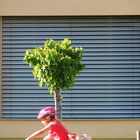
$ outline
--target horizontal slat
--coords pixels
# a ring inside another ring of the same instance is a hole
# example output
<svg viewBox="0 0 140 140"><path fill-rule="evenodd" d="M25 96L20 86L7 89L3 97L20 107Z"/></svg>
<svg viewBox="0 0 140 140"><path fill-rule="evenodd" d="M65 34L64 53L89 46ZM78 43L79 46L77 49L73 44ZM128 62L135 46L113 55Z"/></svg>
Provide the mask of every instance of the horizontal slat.
<svg viewBox="0 0 140 140"><path fill-rule="evenodd" d="M83 82L79 80L80 81L76 81L74 85L76 86L80 85L79 86L89 85L89 86L104 85L117 85L115 86L120 85L132 85L132 84L136 85L140 85L140 80L138 81L131 81L133 80L127 81L111 81L113 82L109 81L99 82L95 80L91 82L87 81L86 80L86 84L84 80ZM20 81L22 82L3 82L3 84L2 84L4 88L2 89L5 89L5 86L9 85L8 86L8 87L13 86L20 86L24 85L29 86L36 86L37 83L33 81L33 83L31 82L26 82L28 83L24 82Z"/></svg>
<svg viewBox="0 0 140 140"><path fill-rule="evenodd" d="M110 22L110 21L114 23L116 22L119 23L123 23L121 22L128 23L139 23L139 19L140 18L131 16L129 17L119 16L115 18L116 17L109 17L111 16L105 17L107 16L95 17L90 17L92 18L84 17L71 17L73 18L65 17L45 17L41 16L43 17L18 17L19 18L15 17L5 17L4 23L23 23L27 22L29 23L33 23L34 20L36 24L37 23L47 23L45 22L49 23L49 22L51 23L53 22L56 23L73 21L74 20L75 22L82 23L80 22L86 23L93 22L91 23L98 22L102 23L106 22Z"/></svg>
<svg viewBox="0 0 140 140"><path fill-rule="evenodd" d="M132 39L132 38L131 36L123 35L122 36L118 35L113 36L112 34L112 36L108 35L104 36L106 35L102 36L104 35L100 36L94 36L96 35L92 36L91 35L89 36L90 35L84 36L80 35L78 36L74 35L76 36L73 36L72 35L73 41L74 40L78 40L85 39L89 40L93 39L100 40L108 40L112 39L119 40L119 39L124 40ZM46 40L52 37L52 36L48 36L50 35L46 36L26 36L22 35L24 36L5 36L4 41L8 41L12 40L10 41L14 40L15 42L19 40ZM71 35L66 34L68 35L67 36L63 35L59 36L53 36L56 40L57 39L62 39L62 37L72 38L71 37L71 36ZM138 35L136 36L135 34L135 39L140 39L140 36Z"/></svg>
<svg viewBox="0 0 140 140"><path fill-rule="evenodd" d="M139 56L139 52L136 51L136 52L131 53L133 52L124 52L126 53L120 52L107 52L109 53L104 52L94 53L96 52L92 53L94 52L86 53L85 54L84 52L83 57L97 57L98 56L99 57L101 56L104 57L102 56L106 57L110 57L111 60L111 57L115 56L116 58L116 56L120 57L118 56L122 57L123 55L123 58L127 57L129 57L125 59L129 59L128 58L130 59L131 57L138 57ZM14 57L18 56L16 57L20 56L18 57L23 57L25 54L25 52L21 53L22 52L18 53L18 52L13 54L11 53L5 53L4 52L3 57L8 57L6 56L11 57L13 56ZM132 58L134 59L136 58Z"/></svg>
<svg viewBox="0 0 140 140"><path fill-rule="evenodd" d="M97 106L93 106L95 107L91 106L88 106L88 110L101 110L99 111L104 110L108 110L108 111L113 109L122 110L131 110L131 104L130 106L128 105L124 106L126 105L118 105L114 106L116 105L112 106L110 105L106 105L102 106L101 105ZM24 110L24 111L29 110L27 111L31 110L30 111L34 110L32 111L38 111L39 113L41 106L35 105L29 107L27 106L14 106L13 104L12 109L13 109L21 111ZM71 111L71 109L74 111L80 110L82 111L83 109L87 109L87 106L81 106L83 107L79 106L73 106L75 107L63 105L63 113L67 111ZM135 109L139 110L140 108L140 106L133 106L133 109ZM4 106L3 105L3 109L7 110L5 111L9 111L11 110L6 108L8 107Z"/></svg>
<svg viewBox="0 0 140 140"><path fill-rule="evenodd" d="M106 76L105 75L106 73L99 75L99 72L98 74L97 72L98 75L95 76L96 72L93 76L92 74L90 78L89 74L87 74L76 78L78 79L75 80L80 81L85 81L85 82L89 81L93 82L98 81L111 81L109 80L118 81L124 81L129 80L127 81L132 81L132 77L133 79L134 80L140 81L139 80L140 76L138 74L138 78L137 75L133 74L135 75L131 74L122 76L120 75L115 74L113 75L114 74ZM9 75L7 78L6 75L4 79L3 77L3 82L8 82L8 79L9 81L10 82L17 82L15 81L20 82L22 81L33 82L38 80L34 80L32 75L31 77L27 76L29 77L22 76L18 77L10 77L10 81L9 78ZM112 77L113 76L115 77ZM135 76L137 77L134 77Z"/></svg>
<svg viewBox="0 0 140 140"><path fill-rule="evenodd" d="M115 53L121 52L125 52L123 53L132 51L135 52L140 51L140 48L139 47L127 48L122 48L124 47L120 48L116 48L118 47L114 48L107 47L105 48L97 48L99 47L93 48L86 48L86 46L84 50L83 48L84 53L89 52L87 53L96 52L117 52ZM10 50L10 52L15 52L13 53L19 52L23 52L24 54L26 49L24 48L14 48ZM1 51L3 51L3 53L9 53L9 50L10 49L5 48Z"/></svg>
<svg viewBox="0 0 140 140"><path fill-rule="evenodd" d="M135 47L139 48L139 44L137 43L133 43L133 45L131 44L88 44L90 43L84 44L76 44L72 42L73 46L76 47L81 47L87 49L85 48L90 49L88 48L92 49L96 48L100 48L100 50L108 48L112 49L113 48L117 48L121 49L124 48L126 49L129 48L127 49L131 48L132 50L132 45L135 49ZM19 44L21 45L13 44L15 45L11 44L7 45L8 44L3 44L5 47L3 49L7 48L10 49L15 49L13 48L18 49L32 49L37 46L42 46L42 43L38 44L34 44L32 41L32 44L27 44L29 45L23 44Z"/></svg>
<svg viewBox="0 0 140 140"><path fill-rule="evenodd" d="M3 22L5 23L3 27L4 28L11 28L9 27L16 28L20 28L22 27L31 28L35 27L32 25L37 25L37 27L46 27L46 26L50 28L51 27L72 27L70 26L74 27L78 27L76 26L81 27L111 27L109 28L114 27L132 27L132 23L125 22L123 23L116 23L114 22L112 26L110 26L110 22L102 22L104 23L98 22L93 22L91 23L87 21L87 22L82 23L81 21L76 23L76 19L75 21L74 19L75 23L71 22L71 24L69 20L69 22L62 23L64 22L59 23L55 21L55 23L53 22L50 23L50 21L47 22L47 21L44 23L39 22L38 24L36 20L35 23L29 23L27 20L27 23L16 23L18 22L13 23L13 21L11 24L9 20L9 23L7 23ZM133 25L134 23L135 27L140 26L140 22L134 22Z"/></svg>
<svg viewBox="0 0 140 140"><path fill-rule="evenodd" d="M4 32L3 36L27 36L25 35L29 36L33 36L33 35L37 37L38 36L44 36L49 35L46 37L51 36L51 38L57 39L54 37L63 36L61 37L66 36L66 37L70 35L71 35L70 38L72 38L72 36L79 36L79 32L78 31L72 32L68 31L70 32L66 31L56 32L51 31L53 32L45 31L46 32L42 31L34 32L23 31L17 32L19 31L15 32L13 32L11 31L13 30ZM97 35L95 36L103 36L108 35L106 36L111 35L109 36L114 35L112 36L116 35L120 36L124 35L129 36L127 35L131 36L129 35L133 36L131 35L135 36L140 35L139 31L136 30L132 32L133 31L128 31L126 30L122 32L115 30L117 31L115 31L110 34L110 31L105 31L107 32L101 31L86 31L80 32L80 35L86 36L88 35L93 36Z"/></svg>
<svg viewBox="0 0 140 140"><path fill-rule="evenodd" d="M133 30L132 26L128 27L127 26L121 27L115 26L117 27L109 27L109 23L108 26L104 27L106 26L92 26L88 27L88 24L86 27L86 25L81 27L79 26L77 27L73 25L72 26L64 27L66 26L62 27L53 26L55 27L50 26L52 27L47 27L47 23L45 27L34 26L34 28L32 24L32 28L24 27L20 28L22 27L16 28L18 27L13 28L15 27L9 28L11 27L7 28L3 28L3 30L4 32L9 31L18 32L22 31L27 32L25 31L29 32L40 31L38 32L43 31L43 32L47 31L52 32L50 31L54 32L57 31L55 32L60 31L58 32L65 31L70 31L68 32L73 31L73 32L76 31L94 31L92 32L97 31L109 31L107 32L114 31L133 31L131 30L136 31L140 31L140 30L139 26L134 28Z"/></svg>
<svg viewBox="0 0 140 140"><path fill-rule="evenodd" d="M117 64L115 65L116 64L111 64L111 61L110 64L106 65L105 64L99 65L100 64L95 64L91 61L87 61L83 63L87 66L87 65L91 66L89 65L95 65L93 66L97 69L101 68L102 70L102 68L106 69L113 68L120 68L125 69L123 68L127 69L127 68L131 69L140 68L140 64L139 66L140 62L137 62L130 64L128 61L126 65L126 63L123 65L120 64L119 66L119 61L117 66ZM5 65L8 67L10 67L10 65L21 65L21 69L23 65L24 66L23 62L19 62L21 61L17 62L19 61L15 62L11 61L13 62L8 61L10 62L6 62L2 64Z"/></svg>
<svg viewBox="0 0 140 140"><path fill-rule="evenodd" d="M95 85L97 86L89 85L82 85L84 86L78 85L74 86L70 89L88 89L89 87L90 90L99 89L130 89L135 88L136 89L140 89L140 86L138 85L133 85L131 86L126 84L124 85L106 85L108 86L104 85L103 86L101 85ZM39 88L36 86L26 86L22 85L24 86L14 86L16 87L10 86L3 86L3 89L12 89L10 90L15 89L15 90L22 89L32 89L33 87L34 90Z"/></svg>
<svg viewBox="0 0 140 140"><path fill-rule="evenodd" d="M73 115L83 115L86 114L93 115L95 114L94 113L96 114L103 114L110 115L111 117L111 113L113 115L114 113L115 115L119 113L121 117L121 115L126 115L127 114L132 115L132 111L133 110L87 110L86 109L85 113L83 111L75 110L77 111L73 111L72 114ZM16 114L14 115L18 114L19 115L23 113L24 112L26 112L25 114L27 114L25 115L31 114L31 110L27 111L26 110L24 111L24 109L22 113L22 110L21 112L15 111L12 112L13 115ZM140 114L140 111L139 113L140 110L135 110L133 112L135 114ZM66 112L63 114L68 114L72 111L70 110L71 111L65 110L63 110ZM6 112L5 113L10 115L10 113L11 115L10 110ZM37 114L37 112L33 110L32 109L32 113ZM93 114L93 112L94 111L94 112Z"/></svg>
<svg viewBox="0 0 140 140"><path fill-rule="evenodd" d="M133 98L133 95L132 97L124 98L120 97L122 98L112 98L114 97L107 98L103 97L105 98L99 98L95 97L97 98L95 99L86 98L86 102L101 102L99 103L104 102L122 102L120 101L125 102L131 101L132 103L132 101L135 102L140 101L140 99L138 98ZM8 96L5 100L5 98L3 98L3 102L14 102L19 102L19 101L24 103L29 102L38 102L36 101L44 102L48 102L50 101L43 98L33 98L35 99L29 98L27 100L27 97L25 98L22 97L22 99L18 98L17 99L13 98L12 101L11 100L11 96L9 99ZM77 98L71 100L71 99L64 98L66 99L63 101L63 104L64 106L66 101L67 103L65 104L70 104L72 102L84 102L85 100L85 98L81 98L77 99Z"/></svg>
<svg viewBox="0 0 140 140"><path fill-rule="evenodd" d="M133 92L138 93L140 93L139 89L132 89L134 90L126 89L121 90L123 89L105 89L107 90L101 89L96 90L84 89L80 90L82 89L74 89L76 90L70 89L70 91L64 91L61 93L70 93L68 94L72 93L77 94L81 93L86 94L87 92L90 93L104 94L107 93L113 94L116 93L120 94L125 93L129 93L133 94ZM41 88L35 89L37 90L32 89L28 90L30 89L25 90L27 89L17 90L12 90L12 92L15 94L30 94L28 93L33 94L38 94L38 92L40 96L41 93L44 94L48 93L48 89L44 87L43 89ZM6 89L8 90L3 90L3 91L4 94L9 93L7 94L11 93L11 91L11 90L10 90Z"/></svg>
<svg viewBox="0 0 140 140"><path fill-rule="evenodd" d="M101 93L103 94L97 93L88 93L84 94L80 92L81 93L73 93L75 92L69 93L63 93L62 91L63 99L65 102L65 98L69 98L68 99L72 97L73 98L95 98L93 97L97 98L101 97L102 98L117 98L115 97L121 98L125 98L126 96L126 98L130 97L134 97L135 98L140 97L140 94L138 93L131 93L133 92L129 93L112 93L114 94L110 93ZM30 93L21 94L15 93L16 94L12 95L13 98L27 98L25 97L31 98L32 96L32 94ZM41 97L38 97L38 94L34 94L34 98L44 98L52 97L53 99L53 95L50 95L50 94L46 92L46 94L41 93L40 96ZM3 98L9 98L11 97L11 94L9 93L4 93L3 96Z"/></svg>
<svg viewBox="0 0 140 140"><path fill-rule="evenodd" d="M114 67L118 67L116 66L120 67L120 65L124 66L124 64L127 68L127 66L131 67L130 63L131 64L135 64L139 63L140 58L138 58L138 56L122 57L120 55L120 59L119 60L119 56L116 56L112 58L111 56L107 56L103 58L104 57L95 57L93 56L92 58L88 57L83 57L83 60L82 60L84 64L85 64L85 63L90 65L91 64L95 66L102 67L110 66ZM15 57L11 57L7 56L3 58L3 64L6 65L6 64L8 65L13 64L17 65L18 64L22 66L22 65L26 65L25 64L23 61L23 57L19 58L17 56L16 60L12 58L14 58ZM98 65L100 64L103 63L101 64L103 65ZM139 67L139 66L140 65L136 66ZM98 64L96 63L100 63Z"/></svg>
<svg viewBox="0 0 140 140"><path fill-rule="evenodd" d="M132 102L127 101L125 102L117 101L119 102L115 101L117 102L105 102L99 101L101 102L86 102L84 105L83 102L73 102L71 105L71 102L65 102L65 105L73 107L78 106L82 106L80 107L85 106L91 106L93 107L98 105L99 106L103 106L108 105L112 106L116 105L114 106L121 105L123 106L130 105L132 109ZM55 105L54 104L53 102L45 102L47 101L41 102L40 103L36 101L29 102L31 101L27 102L24 102L18 101L16 102L12 102L13 107L14 106L18 105L16 106L22 106L26 105L26 106L41 105L47 105L45 104L49 105L47 104L51 105ZM2 104L10 107L11 106L11 102L3 102L4 103ZM133 102L133 105L135 105L139 106L140 104L140 103L138 100L137 102Z"/></svg>
<svg viewBox="0 0 140 140"><path fill-rule="evenodd" d="M114 39L107 40L103 39L105 40L102 39L98 40L91 40L93 39L85 40L81 40L83 39L79 40L81 39L76 40L76 39L71 42L75 43L82 44L80 43L85 44L97 44L95 43L102 44L110 44L110 43L114 44L112 43L117 44L123 44L123 43L125 44L134 43L133 41L129 39L127 40L128 39L121 40L117 39L119 40L112 40ZM32 40L16 40L12 41L8 40L3 40L3 44L7 44L5 45L10 44L14 44L12 45L17 44L33 44L31 43L40 44L44 44L42 43L46 40L45 39L39 40L34 39ZM140 43L140 40L135 40L135 43ZM60 38L62 40L63 38L64 37Z"/></svg>

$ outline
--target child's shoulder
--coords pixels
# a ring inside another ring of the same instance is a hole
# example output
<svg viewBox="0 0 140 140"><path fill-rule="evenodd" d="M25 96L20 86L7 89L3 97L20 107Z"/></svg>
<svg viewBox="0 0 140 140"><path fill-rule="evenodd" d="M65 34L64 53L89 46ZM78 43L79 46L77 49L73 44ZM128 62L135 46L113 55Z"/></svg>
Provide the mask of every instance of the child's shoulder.
<svg viewBox="0 0 140 140"><path fill-rule="evenodd" d="M58 120L56 119L55 119L53 120L48 124L53 125L58 125L62 123Z"/></svg>
<svg viewBox="0 0 140 140"><path fill-rule="evenodd" d="M55 119L51 121L50 120L49 125L54 125L58 123L59 122Z"/></svg>

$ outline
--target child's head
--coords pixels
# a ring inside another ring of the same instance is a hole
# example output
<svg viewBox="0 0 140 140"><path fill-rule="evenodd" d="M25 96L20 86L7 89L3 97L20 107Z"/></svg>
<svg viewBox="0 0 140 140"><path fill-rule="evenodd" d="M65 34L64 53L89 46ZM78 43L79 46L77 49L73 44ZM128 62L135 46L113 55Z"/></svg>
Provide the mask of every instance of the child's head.
<svg viewBox="0 0 140 140"><path fill-rule="evenodd" d="M46 121L47 123L51 121L51 120L55 118L56 111L55 111L54 107L47 106L47 107L42 108L39 113L37 117L39 119L43 121L43 122Z"/></svg>

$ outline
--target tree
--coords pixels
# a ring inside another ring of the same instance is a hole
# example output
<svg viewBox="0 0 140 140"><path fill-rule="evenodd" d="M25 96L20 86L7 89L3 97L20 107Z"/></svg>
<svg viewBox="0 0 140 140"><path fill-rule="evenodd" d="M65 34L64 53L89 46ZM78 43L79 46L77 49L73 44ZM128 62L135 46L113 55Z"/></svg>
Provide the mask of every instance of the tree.
<svg viewBox="0 0 140 140"><path fill-rule="evenodd" d="M55 42L54 41L50 39L51 40L47 40L44 42L44 46L33 48L35 49L30 50L26 50L25 56L24 57L24 61L28 64L33 67L33 74L35 79L38 79L38 83L40 87L45 86L47 86L51 94L54 94L55 106L56 111L57 109L57 116L56 116L60 121L62 118L62 113L61 115L62 110L62 106L61 104L62 100L61 91L63 90L67 90L73 85L77 75L78 75L80 71L84 68L84 64L82 64L82 55L83 51L82 48L72 47L71 41L69 39L65 39L61 41Z"/></svg>

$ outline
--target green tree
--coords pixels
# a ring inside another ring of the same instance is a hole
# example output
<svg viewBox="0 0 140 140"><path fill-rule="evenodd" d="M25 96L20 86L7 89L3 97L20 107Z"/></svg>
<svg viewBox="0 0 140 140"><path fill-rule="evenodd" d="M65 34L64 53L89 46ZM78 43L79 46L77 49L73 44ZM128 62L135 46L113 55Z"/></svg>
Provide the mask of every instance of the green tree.
<svg viewBox="0 0 140 140"><path fill-rule="evenodd" d="M45 86L47 86L51 94L54 94L55 106L56 111L57 109L57 113L56 117L60 120L62 119L62 104L61 106L62 100L61 91L63 90L67 90L73 85L77 75L78 75L80 71L84 68L84 64L82 64L82 55L83 51L82 48L76 48L72 47L71 41L69 39L65 39L61 41L55 42L51 39L44 42L44 46L33 48L35 49L30 50L26 50L25 56L24 57L24 61L28 64L33 67L33 74L35 79L38 79L38 82L40 87Z"/></svg>

